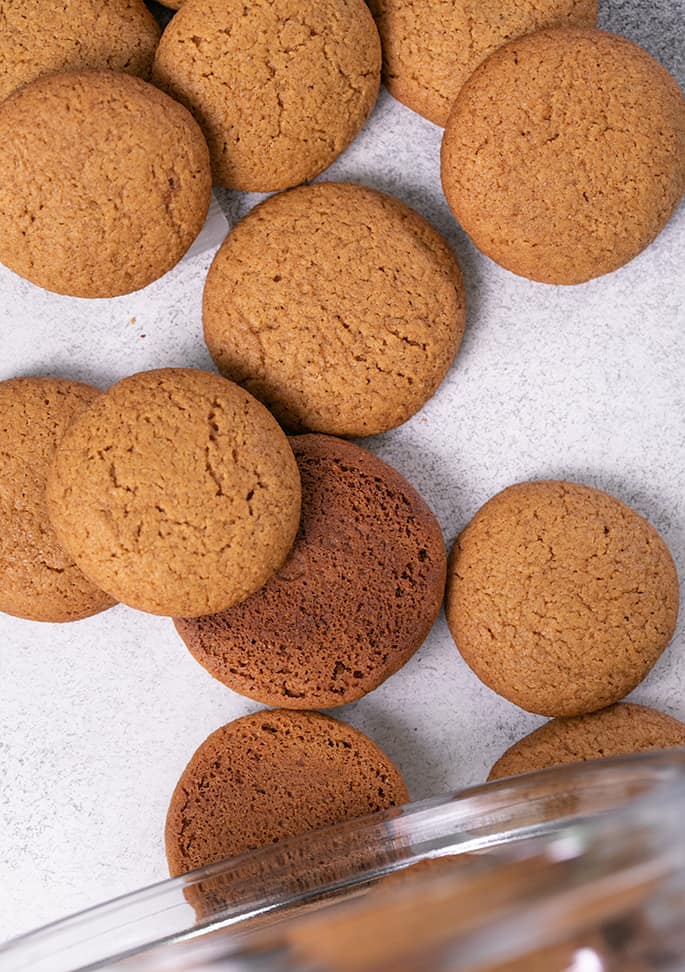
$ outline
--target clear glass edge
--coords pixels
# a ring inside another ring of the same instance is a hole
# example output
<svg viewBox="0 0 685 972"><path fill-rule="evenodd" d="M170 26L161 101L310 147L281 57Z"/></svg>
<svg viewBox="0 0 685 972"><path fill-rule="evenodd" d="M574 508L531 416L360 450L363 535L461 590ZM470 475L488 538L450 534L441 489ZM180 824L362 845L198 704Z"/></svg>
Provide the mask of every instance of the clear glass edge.
<svg viewBox="0 0 685 972"><path fill-rule="evenodd" d="M303 902L365 884L431 856L491 849L505 850L529 838L565 839L572 832L577 854L582 852L609 813L619 830L633 819L651 819L656 838L673 846L674 830L685 818L685 748L569 766L466 789L298 837L143 888L47 925L0 946L0 968L5 972L80 972L115 963L142 951L197 938ZM217 877L230 881L237 903L198 924L185 896L187 891ZM331 862L349 860L349 847L363 844L367 856L354 871L340 879L330 878ZM294 894L292 890L293 859L307 864L309 887ZM563 810L570 799L575 811L549 815L550 806ZM259 893L246 877L258 873L262 882Z"/></svg>

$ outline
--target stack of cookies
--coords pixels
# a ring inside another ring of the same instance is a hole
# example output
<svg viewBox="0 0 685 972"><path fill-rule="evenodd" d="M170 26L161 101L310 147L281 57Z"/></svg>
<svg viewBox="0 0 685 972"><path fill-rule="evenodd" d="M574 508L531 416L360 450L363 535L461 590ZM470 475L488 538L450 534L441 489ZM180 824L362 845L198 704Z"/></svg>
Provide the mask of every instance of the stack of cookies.
<svg viewBox="0 0 685 972"><path fill-rule="evenodd" d="M219 374L179 368L133 374L105 392L66 379L18 378L0 384L0 610L32 620L66 623L116 604L171 618L194 658L229 689L273 707L219 729L195 752L174 793L167 821L167 853L173 874L307 830L403 803L407 789L389 758L359 732L317 712L363 698L402 667L426 639L446 596L447 621L461 656L486 685L518 706L553 720L506 753L491 770L493 778L572 761L685 743L685 726L663 714L620 701L644 679L672 638L678 613L678 578L668 547L646 520L617 500L580 484L544 481L514 485L489 501L457 540L448 564L441 529L426 502L400 474L351 439L384 433L414 416L437 391L459 350L466 322L466 287L455 254L433 227L399 200L360 185L312 183L356 137L372 112L382 75L395 97L444 128L441 179L450 209L478 248L513 273L548 284L578 284L625 265L663 229L685 189L685 101L675 81L643 49L597 29L595 0L495 0L425 5L399 0L251 0L168 0L177 12L162 35L142 0L65 0L48 24L37 0L0 0L0 261L33 283L60 294L88 298L127 294L154 282L183 258L204 224L212 188L273 193L231 231L213 261L203 292L204 337Z"/></svg>

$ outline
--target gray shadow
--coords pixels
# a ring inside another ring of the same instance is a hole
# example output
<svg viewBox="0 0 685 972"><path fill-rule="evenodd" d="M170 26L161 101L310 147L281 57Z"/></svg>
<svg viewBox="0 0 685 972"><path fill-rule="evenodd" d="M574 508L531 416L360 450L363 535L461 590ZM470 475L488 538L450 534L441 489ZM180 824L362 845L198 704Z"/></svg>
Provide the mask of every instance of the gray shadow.
<svg viewBox="0 0 685 972"><path fill-rule="evenodd" d="M647 486L643 480L635 481L624 475L608 475L604 473L597 473L593 470L562 467L548 469L545 478L566 480L595 487L615 497L625 503L649 521L667 542L676 561L680 561L681 573L685 568L685 523L660 495L651 481Z"/></svg>
<svg viewBox="0 0 685 972"><path fill-rule="evenodd" d="M663 64L674 75L681 85L685 83L685 0L606 0L600 0L599 26L604 30L623 35L643 47Z"/></svg>
<svg viewBox="0 0 685 972"><path fill-rule="evenodd" d="M443 754L424 740L419 730L404 719L401 712L381 707L370 695L363 699L331 711L332 716L359 727L366 734L386 753L397 767L405 781L412 801L420 800L436 796L436 781L444 778Z"/></svg>
<svg viewBox="0 0 685 972"><path fill-rule="evenodd" d="M163 28L165 27L174 15L175 11L164 6L163 4L156 2L156 0L145 0L147 6Z"/></svg>
<svg viewBox="0 0 685 972"><path fill-rule="evenodd" d="M450 453L449 457L432 451L427 443L424 430L420 427L409 431L404 427L376 436L355 440L358 445L377 455L403 475L426 502L438 520L446 543L448 553L456 537L467 524L473 512L473 494L471 486L465 477L460 477L459 454Z"/></svg>

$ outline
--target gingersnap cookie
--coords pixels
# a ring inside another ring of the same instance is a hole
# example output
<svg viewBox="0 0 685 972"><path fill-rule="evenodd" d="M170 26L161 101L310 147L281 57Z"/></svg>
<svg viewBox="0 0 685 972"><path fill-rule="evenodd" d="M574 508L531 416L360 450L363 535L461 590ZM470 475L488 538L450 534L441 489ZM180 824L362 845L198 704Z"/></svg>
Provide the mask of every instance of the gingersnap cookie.
<svg viewBox="0 0 685 972"><path fill-rule="evenodd" d="M440 609L445 583L446 561L441 529L425 502L399 473L359 446L319 434L290 439L299 469L302 485L302 513L298 537L283 567L255 595L218 615L176 621L177 630L196 660L220 681L236 691L266 704L291 708L326 708L346 704L373 690L408 661L427 636Z"/></svg>
<svg viewBox="0 0 685 972"><path fill-rule="evenodd" d="M561 765L685 745L685 724L652 708L630 703L621 703L591 714L565 719L553 719L511 746L494 765L487 779L492 780L514 776Z"/></svg>
<svg viewBox="0 0 685 972"><path fill-rule="evenodd" d="M155 57L152 80L192 111L202 127L210 148L214 181L227 188L268 192L285 189L313 178L329 166L357 136L375 104L380 84L381 52L377 29L364 0L320 0L314 5L293 0L253 0L248 5L239 0L186 0L164 33Z"/></svg>
<svg viewBox="0 0 685 972"><path fill-rule="evenodd" d="M161 30L142 0L108 0L107 4L98 0L63 0L47 8L43 0L0 0L0 101L17 89L38 77L50 73L88 68L116 70L148 78Z"/></svg>
<svg viewBox="0 0 685 972"><path fill-rule="evenodd" d="M338 183L319 183L269 198L234 227L215 257L205 286L203 310L205 339L218 368L265 403L287 428L348 436L364 436L382 432L404 422L424 405L442 381L459 347L465 324L465 293L458 262L442 237L419 215L392 197L361 186Z"/></svg>
<svg viewBox="0 0 685 972"><path fill-rule="evenodd" d="M577 284L617 269L638 255L666 225L685 189L685 100L676 81L645 51L624 38L588 28L543 30L512 42L496 51L477 69L461 90L448 120L442 146L442 184L452 212L478 248L502 266L534 281L561 284Z"/></svg>
<svg viewBox="0 0 685 972"><path fill-rule="evenodd" d="M0 455L2 459L2 476L0 480L0 612L35 621L68 622L90 616L111 607L114 601L85 577L59 542L49 521L46 507L45 486L48 469L57 445L71 423L100 396L99 390L79 382L47 377L43 378L19 378L0 382Z"/></svg>
<svg viewBox="0 0 685 972"><path fill-rule="evenodd" d="M463 85L479 64L491 53L508 41L544 27L579 26L596 26L598 0L480 0L475 4L467 0L450 0L446 2L409 3L405 0L368 0L382 40L383 56L383 78L391 94L401 102L438 125L445 126L453 104Z"/></svg>
<svg viewBox="0 0 685 972"><path fill-rule="evenodd" d="M620 501L598 490L570 482L542 481L512 485L486 503L457 540L449 561L446 606L447 621L461 655L478 677L491 689L528 711L549 716L575 716L601 709L623 698L644 679L668 644L675 630L679 599L677 571L666 544L648 522Z"/></svg>
<svg viewBox="0 0 685 972"><path fill-rule="evenodd" d="M201 131L187 110L144 81L126 74L95 71L53 75L41 78L14 93L0 105L0 262L33 283L58 293L84 297L110 297L136 291L161 276L180 260L202 228L209 206L211 183L208 153Z"/></svg>
<svg viewBox="0 0 685 972"><path fill-rule="evenodd" d="M252 594L282 565L298 530L300 507L300 484L296 461L286 438L270 414L244 390L216 375L191 369L163 369L130 376L111 387L67 432L56 452L47 483L48 510L58 536L87 576L105 590L132 607L160 615L198 615L222 610Z"/></svg>
<svg viewBox="0 0 685 972"><path fill-rule="evenodd" d="M264 711L236 720L217 730L200 746L185 769L174 792L167 816L165 836L167 859L172 876L294 836L405 803L409 799L404 782L392 762L369 738L350 726L318 713L279 710Z"/></svg>

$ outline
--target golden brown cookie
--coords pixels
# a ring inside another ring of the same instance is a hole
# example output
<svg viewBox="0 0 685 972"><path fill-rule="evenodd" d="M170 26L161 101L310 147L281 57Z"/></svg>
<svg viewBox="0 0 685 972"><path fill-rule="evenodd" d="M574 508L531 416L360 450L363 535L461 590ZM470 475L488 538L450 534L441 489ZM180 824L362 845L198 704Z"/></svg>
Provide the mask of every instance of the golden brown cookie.
<svg viewBox="0 0 685 972"><path fill-rule="evenodd" d="M215 182L228 188L268 192L288 188L315 177L330 165L359 133L376 101L380 83L381 51L377 30L364 0L319 0L315 5L293 0L197 0L187 0L164 32L155 58L153 80L192 111L202 127L209 145Z"/></svg>
<svg viewBox="0 0 685 972"><path fill-rule="evenodd" d="M383 78L391 94L401 102L438 125L444 126L461 87L484 58L508 41L544 27L579 26L595 26L597 19L597 0L446 0L368 0L381 36L383 51Z"/></svg>
<svg viewBox="0 0 685 972"><path fill-rule="evenodd" d="M299 472L288 441L269 413L243 390L215 374L189 369L163 369L134 375L115 384L70 428L56 452L47 485L48 510L59 537L88 577L127 605L156 614L193 616L222 610L252 594L282 565L296 535L300 510Z"/></svg>
<svg viewBox="0 0 685 972"><path fill-rule="evenodd" d="M213 676L236 691L266 704L291 708L326 708L346 704L370 692L406 663L426 638L440 609L445 585L445 549L440 527L426 503L398 472L364 449L342 440L316 434L290 439L299 468L302 485L302 513L298 537L284 566L256 594L222 614L176 621L176 627L192 654Z"/></svg>
<svg viewBox="0 0 685 972"><path fill-rule="evenodd" d="M551 716L574 716L598 710L623 698L644 679L670 641L675 628L679 602L678 579L672 557L660 536L641 516L616 499L595 489L569 482L539 481L510 486L485 504L456 542L449 561L446 608L448 623L461 655L481 680L493 690L528 711Z"/></svg>
<svg viewBox="0 0 685 972"><path fill-rule="evenodd" d="M442 145L442 183L453 214L479 249L507 269L536 281L560 284L577 284L621 267L643 250L666 225L685 189L685 100L675 80L648 53L626 39L592 29L570 28L536 32L502 47L477 68L460 93L449 117Z"/></svg>
<svg viewBox="0 0 685 972"><path fill-rule="evenodd" d="M149 77L161 30L142 0L63 0L46 6L44 0L0 0L0 101L23 85L42 75L59 71L80 70L85 68L108 69Z"/></svg>
<svg viewBox="0 0 685 972"><path fill-rule="evenodd" d="M295 431L314 431L346 436L364 436L383 432L405 421L425 404L443 379L459 347L465 323L465 294L458 262L441 236L419 215L390 196L354 184L320 183L268 198L233 229L215 257L205 286L203 314L206 343L220 371L244 386L272 409L282 423Z"/></svg>
<svg viewBox="0 0 685 972"><path fill-rule="evenodd" d="M212 734L197 750L182 775L172 797L166 821L166 852L171 875L176 875L286 838L408 802L406 786L392 762L371 740L352 727L318 713L276 710L260 712L229 723Z"/></svg>
<svg viewBox="0 0 685 972"><path fill-rule="evenodd" d="M2 462L2 474L0 478L0 611L30 620L54 622L74 621L97 613L111 607L114 601L91 583L82 573L58 541L47 515L45 496L45 481L55 448L73 420L92 404L101 394L96 388L77 382L54 378L18 378L0 382L0 458Z"/></svg>
<svg viewBox="0 0 685 972"><path fill-rule="evenodd" d="M519 775L561 765L685 745L685 724L654 709L630 703L621 703L591 714L572 718L551 720L510 747L493 766L488 778L492 780Z"/></svg>
<svg viewBox="0 0 685 972"><path fill-rule="evenodd" d="M211 180L207 148L198 126L187 110L141 79L112 72L83 72L53 75L37 80L13 94L0 105L0 262L38 286L71 296L102 297L129 293L147 285L175 265L187 251L203 225L209 205Z"/></svg>

